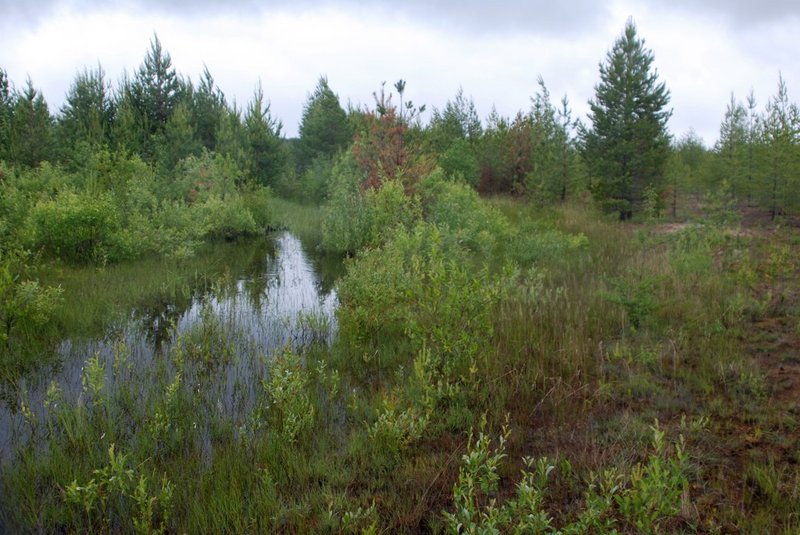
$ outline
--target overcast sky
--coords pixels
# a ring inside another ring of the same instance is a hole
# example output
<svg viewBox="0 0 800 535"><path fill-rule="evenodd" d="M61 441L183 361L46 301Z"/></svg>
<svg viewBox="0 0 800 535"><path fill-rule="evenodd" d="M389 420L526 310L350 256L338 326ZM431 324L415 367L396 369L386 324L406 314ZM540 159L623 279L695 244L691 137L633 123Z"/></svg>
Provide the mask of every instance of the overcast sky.
<svg viewBox="0 0 800 535"><path fill-rule="evenodd" d="M418 0L361 2L345 0L170 0L0 0L0 65L19 89L29 75L55 112L79 70L101 64L114 86L124 71L133 72L140 66L155 31L179 72L197 81L205 63L229 101L245 105L259 79L287 136L295 136L305 100L323 73L344 104L372 104L371 94L386 80L388 87L400 78L407 81L406 96L418 104L441 108L460 88L472 98L484 119L494 106L506 117L528 109L541 74L556 101L566 93L577 116L584 117L598 79L598 66L631 16L655 57L656 67L671 92L674 111L669 127L677 137L692 128L710 145L715 141L731 92L743 101L752 88L761 108L775 92L779 73L783 73L793 102L800 89L800 0L673 0L669 3L655 0L574 1L530 0Z"/></svg>

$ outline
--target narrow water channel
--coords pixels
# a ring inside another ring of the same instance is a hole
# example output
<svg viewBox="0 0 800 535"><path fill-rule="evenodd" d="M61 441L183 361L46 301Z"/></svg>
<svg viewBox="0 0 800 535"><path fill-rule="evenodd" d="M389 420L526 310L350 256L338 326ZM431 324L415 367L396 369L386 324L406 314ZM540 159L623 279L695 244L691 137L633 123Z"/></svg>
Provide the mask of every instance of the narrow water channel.
<svg viewBox="0 0 800 535"><path fill-rule="evenodd" d="M85 390L85 372L87 365L101 366L106 376L104 388L113 389L135 384L142 399L149 397L153 374L170 375L177 348L185 353L195 351L213 357L192 363L194 380L203 375L204 387L214 389L207 397L215 399L219 409L235 420L248 410L257 382L252 379L263 373L264 360L286 347L296 348L314 342L330 344L336 332L335 312L337 300L333 282L341 273L341 259L320 257L289 232L280 232L265 238L265 242L244 243L235 247L252 248L254 255L230 255L231 265L225 264L224 275L214 284L192 291L190 297L179 302L160 302L155 305L133 307L121 318L109 319L100 336L68 335L57 346L55 364L34 376L23 378L13 389L15 394L0 402L0 460L7 460L16 447L27 440L25 419L20 408L24 404L37 419L44 415L47 391L57 385L66 403L78 403Z"/></svg>

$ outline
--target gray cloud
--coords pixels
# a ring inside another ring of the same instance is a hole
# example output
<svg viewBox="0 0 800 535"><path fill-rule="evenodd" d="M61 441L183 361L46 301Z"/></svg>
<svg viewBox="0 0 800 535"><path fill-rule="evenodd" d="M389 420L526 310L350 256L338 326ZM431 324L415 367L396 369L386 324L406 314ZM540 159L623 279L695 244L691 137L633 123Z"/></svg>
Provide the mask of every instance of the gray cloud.
<svg viewBox="0 0 800 535"><path fill-rule="evenodd" d="M272 0L267 2L255 0L234 0L223 2L216 0L108 0L0 0L0 11L4 13L5 24L23 23L33 25L46 18L59 8L82 10L117 8L138 12L178 14L185 18L202 17L211 14L244 14L278 9L292 11L311 11L315 9L338 8L412 21L416 24L424 24L451 29L459 29L480 34L534 32L549 34L579 34L603 22L608 13L606 7L594 0L575 0L571 2L554 2L550 0L504 0L493 2L482 0L408 0L401 2L382 0L366 3L355 0Z"/></svg>
<svg viewBox="0 0 800 535"><path fill-rule="evenodd" d="M767 24L784 21L788 18L800 19L800 3L796 0L763 0L759 1L747 0L674 0L670 3L670 7L678 7L689 13L695 12L722 19L738 28L744 28L761 26Z"/></svg>

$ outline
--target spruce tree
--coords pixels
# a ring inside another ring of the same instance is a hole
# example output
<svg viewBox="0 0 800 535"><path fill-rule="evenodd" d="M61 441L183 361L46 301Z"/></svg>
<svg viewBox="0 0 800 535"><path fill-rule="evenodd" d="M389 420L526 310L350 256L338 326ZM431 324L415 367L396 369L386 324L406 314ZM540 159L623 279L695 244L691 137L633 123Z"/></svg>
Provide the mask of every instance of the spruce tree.
<svg viewBox="0 0 800 535"><path fill-rule="evenodd" d="M670 96L665 84L659 81L657 71L653 68L654 54L644 46L644 40L638 37L635 24L629 19L622 34L599 67L601 81L595 88L595 99L589 102L592 128L584 131L582 137L583 155L590 173L592 193L600 204L610 211L618 211L621 219L627 219L641 206L648 189L661 190L665 167L670 149L670 139L666 126L672 111L667 108Z"/></svg>

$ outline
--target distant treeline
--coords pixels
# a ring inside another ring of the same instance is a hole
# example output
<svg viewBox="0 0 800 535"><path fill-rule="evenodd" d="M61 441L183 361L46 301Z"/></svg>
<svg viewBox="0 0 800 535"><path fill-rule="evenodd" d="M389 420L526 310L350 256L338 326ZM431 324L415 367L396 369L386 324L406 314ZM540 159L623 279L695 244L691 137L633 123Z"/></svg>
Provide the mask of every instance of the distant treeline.
<svg viewBox="0 0 800 535"><path fill-rule="evenodd" d="M438 167L450 178L461 180L485 194L514 194L548 204L591 192L608 209L624 216L645 208L677 212L679 199L686 193L721 192L733 202L761 207L776 216L800 211L800 116L797 105L791 102L782 77L777 91L760 110L752 94L743 105L733 97L720 127L720 140L709 148L691 131L676 139L665 130L670 94L650 70L652 59L630 22L601 75L588 126L573 117L566 95L556 106L542 78L529 108L509 119L493 111L482 121L471 99L461 90L441 109L434 109L425 124L419 115L425 108L404 100L405 81L400 80L387 92L383 84L375 93L374 107L344 109L323 76L307 99L297 139L286 139L259 82L244 109L228 101L206 68L196 83L176 71L156 35L139 68L112 87L100 65L78 72L62 107L53 113L30 79L19 89L0 68L0 158L3 176L35 169L45 161L67 173L86 174L100 151L139 160L160 180L174 182L191 158L221 158L236 177L236 185L267 186L280 195L319 203L329 197L333 165L344 156L355 159L363 188L375 187L385 180L399 178L410 193L418 180ZM607 106L621 75L638 82L643 97ZM615 57L623 54L626 39L642 72L614 73ZM172 197L190 199L210 185L200 176L182 182L187 191L172 191ZM614 121L615 113L633 117L604 128L603 121Z"/></svg>

